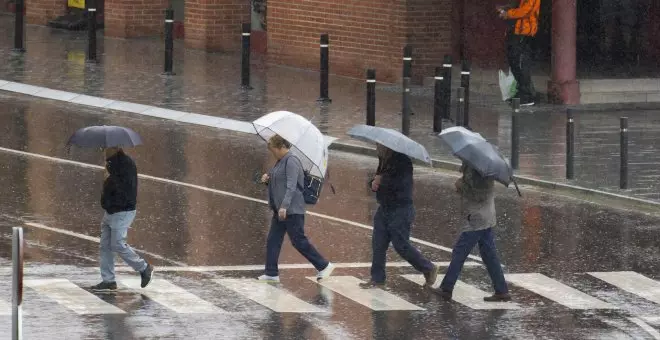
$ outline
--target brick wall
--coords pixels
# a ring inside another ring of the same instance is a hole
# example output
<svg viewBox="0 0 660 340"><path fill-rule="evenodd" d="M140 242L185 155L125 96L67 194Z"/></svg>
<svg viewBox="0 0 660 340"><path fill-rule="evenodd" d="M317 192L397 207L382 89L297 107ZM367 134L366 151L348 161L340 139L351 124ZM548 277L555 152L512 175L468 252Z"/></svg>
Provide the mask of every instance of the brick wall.
<svg viewBox="0 0 660 340"><path fill-rule="evenodd" d="M186 5L185 28L186 32L185 37L186 46L191 48L202 49L210 51L239 51L241 40L241 24L250 22L250 1L246 0L186 0Z"/></svg>
<svg viewBox="0 0 660 340"><path fill-rule="evenodd" d="M167 7L167 0L105 0L105 14L104 23L105 27L104 31L107 36L126 38L149 36L154 36L162 34L164 27L165 14L164 12Z"/></svg>
<svg viewBox="0 0 660 340"><path fill-rule="evenodd" d="M57 18L57 17L65 14L67 10L67 0L25 0L26 21L30 24L45 25L49 22L47 21Z"/></svg>

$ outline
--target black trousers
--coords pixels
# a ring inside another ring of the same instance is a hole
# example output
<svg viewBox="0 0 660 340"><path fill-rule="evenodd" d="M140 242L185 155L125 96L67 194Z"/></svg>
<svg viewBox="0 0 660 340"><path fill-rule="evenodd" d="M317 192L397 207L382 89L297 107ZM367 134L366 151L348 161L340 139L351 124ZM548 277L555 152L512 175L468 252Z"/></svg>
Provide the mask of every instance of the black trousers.
<svg viewBox="0 0 660 340"><path fill-rule="evenodd" d="M520 98L521 102L532 101L534 100L536 96L531 77L531 56L532 58L531 41L532 37L512 34L509 33L507 47L507 56L509 65L514 76L517 82L517 94L515 97Z"/></svg>

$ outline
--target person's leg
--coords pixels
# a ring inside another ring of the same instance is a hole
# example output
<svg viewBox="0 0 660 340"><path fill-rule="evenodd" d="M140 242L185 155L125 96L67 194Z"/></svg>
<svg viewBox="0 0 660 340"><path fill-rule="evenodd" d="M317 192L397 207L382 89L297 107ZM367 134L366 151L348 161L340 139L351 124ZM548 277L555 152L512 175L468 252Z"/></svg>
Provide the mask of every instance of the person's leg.
<svg viewBox="0 0 660 340"><path fill-rule="evenodd" d="M520 78L517 79L519 87L519 95L522 104L533 102L536 96L534 92L531 75L532 60L531 37L519 37L519 50Z"/></svg>
<svg viewBox="0 0 660 340"><path fill-rule="evenodd" d="M267 239L266 262L265 271L265 275L275 277L279 275L278 270L278 261L283 241L286 231L286 227L277 218L277 216L274 216L271 221L271 225Z"/></svg>
<svg viewBox="0 0 660 340"><path fill-rule="evenodd" d="M315 248L309 241L304 232L304 214L297 214L295 215L289 215L284 222L286 227L286 231L294 248L302 255L319 271L321 271L327 267L329 263Z"/></svg>
<svg viewBox="0 0 660 340"><path fill-rule="evenodd" d="M100 252L99 257L101 277L103 282L115 282L114 259L114 254L111 248L111 230L108 224L109 215L106 213L103 218L101 225L101 229L100 244L99 248Z"/></svg>
<svg viewBox="0 0 660 340"><path fill-rule="evenodd" d="M464 263L470 253L471 249L475 246L480 236L479 231L467 231L461 233L453 249L451 261L444 278L440 286L440 290L446 292L452 292L455 284L459 277Z"/></svg>
<svg viewBox="0 0 660 340"><path fill-rule="evenodd" d="M387 230L383 209L382 207L379 207L374 216L374 227L372 233L372 255L371 278L371 283L384 284L386 279L386 255L390 240L389 234Z"/></svg>
<svg viewBox="0 0 660 340"><path fill-rule="evenodd" d="M498 257L493 235L492 228L484 230L478 242L479 249L481 257L492 281L496 294L508 294L508 289L507 284L502 271L501 264Z"/></svg>
<svg viewBox="0 0 660 340"><path fill-rule="evenodd" d="M396 211L391 217L387 225L392 244L397 253L417 270L425 274L434 270L434 265L420 253L418 249L411 245L409 240L411 228L415 215L414 207L413 206L397 208Z"/></svg>
<svg viewBox="0 0 660 340"><path fill-rule="evenodd" d="M520 61L520 50L519 43L512 34L507 37L507 58L509 66L513 75L516 80L516 84L517 92L514 98L520 98L520 80L522 76Z"/></svg>
<svg viewBox="0 0 660 340"><path fill-rule="evenodd" d="M133 250L126 242L127 232L135 217L136 213L134 210L129 212L121 212L110 215L111 240L110 242L112 251L118 254L123 261L136 271L140 273L147 269L148 265L146 261Z"/></svg>

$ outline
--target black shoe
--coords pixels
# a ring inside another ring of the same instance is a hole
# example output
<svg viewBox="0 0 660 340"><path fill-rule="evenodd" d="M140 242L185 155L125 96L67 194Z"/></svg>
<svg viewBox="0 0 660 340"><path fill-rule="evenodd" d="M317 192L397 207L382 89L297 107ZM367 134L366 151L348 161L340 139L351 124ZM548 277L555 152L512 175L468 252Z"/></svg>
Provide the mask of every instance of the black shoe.
<svg viewBox="0 0 660 340"><path fill-rule="evenodd" d="M436 282L438 274L439 269L438 266L434 265L430 272L426 273L424 273L425 281L424 287L432 287Z"/></svg>
<svg viewBox="0 0 660 340"><path fill-rule="evenodd" d="M360 283L359 286L362 289L366 289L383 288L385 287L385 283L380 283L372 281L371 281L364 283Z"/></svg>
<svg viewBox="0 0 660 340"><path fill-rule="evenodd" d="M91 290L95 290L99 291L104 290L117 290L117 286L116 282L105 282L105 281L91 287L90 288Z"/></svg>
<svg viewBox="0 0 660 340"><path fill-rule="evenodd" d="M445 301L450 301L452 298L452 293L451 291L447 291L440 288L434 291Z"/></svg>
<svg viewBox="0 0 660 340"><path fill-rule="evenodd" d="M502 293L495 293L494 295L486 297L484 297L484 301L489 302L508 302L512 300L510 294L506 293L500 294Z"/></svg>
<svg viewBox="0 0 660 340"><path fill-rule="evenodd" d="M152 265L148 264L146 269L140 273L141 275L141 287L144 288L151 282L153 271L154 273L154 268Z"/></svg>

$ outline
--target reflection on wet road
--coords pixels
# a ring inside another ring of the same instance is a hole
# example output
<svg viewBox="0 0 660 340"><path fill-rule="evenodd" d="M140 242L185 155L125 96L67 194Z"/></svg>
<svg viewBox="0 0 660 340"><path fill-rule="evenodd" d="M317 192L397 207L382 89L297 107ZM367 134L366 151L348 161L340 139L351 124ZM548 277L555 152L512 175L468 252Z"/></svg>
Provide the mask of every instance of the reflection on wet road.
<svg viewBox="0 0 660 340"><path fill-rule="evenodd" d="M197 339L404 339L530 339L534 338L583 339L653 338L652 334L628 318L634 317L653 328L660 312L658 257L658 217L524 189L524 199L503 188L498 189L498 245L516 304L486 306L473 296L491 291L489 280L478 257L465 269L452 303L445 303L418 284L420 277L392 251L387 255L394 265L388 268L388 289L372 291L357 290L357 283L369 278L371 216L377 206L365 183L376 166L374 159L333 152L330 163L336 195L326 192L307 220L306 231L319 250L339 266L334 279L319 283L306 278L316 274L286 240L281 257L283 283L278 286L253 284L265 257L265 242L270 214L264 202L264 186L255 183L256 176L273 163L262 142L254 136L75 107L2 96L5 105L0 109L0 224L0 281L9 283L10 226L24 226L28 245L25 331L27 339L54 333L68 339L192 338ZM102 158L96 151L73 149L68 154L63 145L72 132L85 125L125 125L140 133L146 144L131 151L142 175L139 187L138 216L129 235L129 242L163 270L157 272L157 283L145 290L135 289L135 275L121 269L118 294L93 294L83 288L99 280L97 265L100 214L100 186L103 179ZM450 259L450 249L458 233L459 216L452 187L454 175L417 169L415 194L417 218L413 232L418 248L441 265ZM0 333L7 334L9 291L0 294Z"/></svg>

